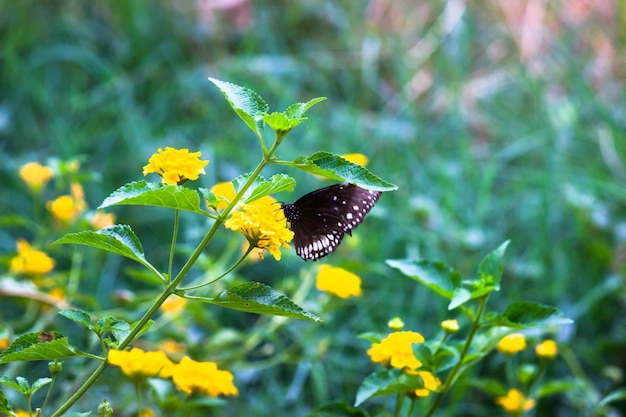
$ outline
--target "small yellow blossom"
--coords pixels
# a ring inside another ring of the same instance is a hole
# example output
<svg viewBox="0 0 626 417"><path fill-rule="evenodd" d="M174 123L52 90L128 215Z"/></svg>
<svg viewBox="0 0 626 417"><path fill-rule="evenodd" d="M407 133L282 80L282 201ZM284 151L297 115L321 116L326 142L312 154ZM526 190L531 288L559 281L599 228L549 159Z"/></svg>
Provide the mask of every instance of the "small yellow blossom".
<svg viewBox="0 0 626 417"><path fill-rule="evenodd" d="M352 153L350 154L346 154L342 155L343 158L349 161L362 166L366 166L368 162L368 157L362 154L358 153Z"/></svg>
<svg viewBox="0 0 626 417"><path fill-rule="evenodd" d="M403 321L400 317L395 317L390 320L389 319L388 326L389 328L395 331L398 331L404 328L405 323Z"/></svg>
<svg viewBox="0 0 626 417"><path fill-rule="evenodd" d="M406 368L413 371L421 366L421 363L415 356L412 349L412 344L417 343L423 343L425 340L421 334L409 331L394 332L389 335L379 343L374 343L367 353L373 362L400 369Z"/></svg>
<svg viewBox="0 0 626 417"><path fill-rule="evenodd" d="M160 351L152 352L147 352L137 348L133 348L129 351L114 350L109 351L108 358L108 362L112 365L119 366L124 374L132 378L147 378L165 374L165 370L174 365L167 357L164 352Z"/></svg>
<svg viewBox="0 0 626 417"><path fill-rule="evenodd" d="M238 391L233 382L233 375L227 371L219 370L214 362L198 362L193 360L188 357L183 357L179 364L173 366L167 369L163 376L172 378L178 389L188 394L198 392L215 398L221 394L226 395L238 395Z"/></svg>
<svg viewBox="0 0 626 417"><path fill-rule="evenodd" d="M447 333L456 333L459 329L459 325L457 321L457 320L452 319L450 320L444 320L441 324L442 329Z"/></svg>
<svg viewBox="0 0 626 417"><path fill-rule="evenodd" d="M49 210L53 213L54 217L63 222L69 222L75 220L81 213L87 209L82 186L76 182L71 185L71 195L63 195L54 200L49 202L48 205Z"/></svg>
<svg viewBox="0 0 626 417"><path fill-rule="evenodd" d="M4 337L2 338L0 338L0 351L4 350L10 345L10 341L8 338Z"/></svg>
<svg viewBox="0 0 626 417"><path fill-rule="evenodd" d="M16 417L31 417L31 414L26 411L20 410L16 410L12 412L14 413Z"/></svg>
<svg viewBox="0 0 626 417"><path fill-rule="evenodd" d="M357 275L339 267L335 267L328 265L322 265L319 269L316 280L316 287L318 290L327 292L341 298L348 298L354 296L359 296L362 294L361 285L361 280Z"/></svg>
<svg viewBox="0 0 626 417"><path fill-rule="evenodd" d="M415 373L421 377L425 388L415 389L414 393L416 397L424 397L428 396L431 392L436 391L441 385L441 381L435 375L430 372L426 371L419 371Z"/></svg>
<svg viewBox="0 0 626 417"><path fill-rule="evenodd" d="M200 160L201 152L196 152L190 153L188 149L182 149L178 150L167 146L164 150L159 148L157 153L153 154L150 158L148 164L143 167L143 175L145 176L151 173L156 173L162 177L162 182L166 184L173 185L181 184L188 180L197 180L200 174L205 174L204 168L209 161Z"/></svg>
<svg viewBox="0 0 626 417"><path fill-rule="evenodd" d="M91 225L95 230L99 230L111 227L115 224L116 215L112 213L106 213L100 210L96 210L91 217L89 221Z"/></svg>
<svg viewBox="0 0 626 417"><path fill-rule="evenodd" d="M521 391L516 389L512 389L508 391L507 395L503 397L499 397L495 400L496 404L500 405L507 413L512 414L518 414L524 411L528 411L532 409L536 404L535 400L525 398Z"/></svg>
<svg viewBox="0 0 626 417"><path fill-rule="evenodd" d="M164 303L160 307L161 311L166 315L173 317L178 315L184 310L187 300L184 298L173 295L166 299Z"/></svg>
<svg viewBox="0 0 626 417"><path fill-rule="evenodd" d="M259 256L263 259L263 250L267 250L276 260L281 260L281 255L280 248L290 249L288 243L292 240L294 235L292 231L287 228L287 222L281 210L277 210L273 204L242 204L239 209L233 213L230 219L225 222L225 227L232 230L239 231L244 235L252 247L260 248Z"/></svg>
<svg viewBox="0 0 626 417"><path fill-rule="evenodd" d="M557 356L558 352L558 348L556 342L548 339L539 344L535 347L535 351L538 357L545 359L553 359Z"/></svg>
<svg viewBox="0 0 626 417"><path fill-rule="evenodd" d="M511 355L515 354L523 350L527 347L525 337L522 333L516 333L505 336L501 339L496 348L503 354Z"/></svg>
<svg viewBox="0 0 626 417"><path fill-rule="evenodd" d="M36 275L44 275L51 271L55 265L55 261L46 254L31 247L28 242L22 239L18 239L16 243L18 254L10 260L9 268L12 272Z"/></svg>
<svg viewBox="0 0 626 417"><path fill-rule="evenodd" d="M42 165L36 162L30 162L23 165L20 169L19 174L22 179L33 191L38 191L52 178L54 174L51 168Z"/></svg>

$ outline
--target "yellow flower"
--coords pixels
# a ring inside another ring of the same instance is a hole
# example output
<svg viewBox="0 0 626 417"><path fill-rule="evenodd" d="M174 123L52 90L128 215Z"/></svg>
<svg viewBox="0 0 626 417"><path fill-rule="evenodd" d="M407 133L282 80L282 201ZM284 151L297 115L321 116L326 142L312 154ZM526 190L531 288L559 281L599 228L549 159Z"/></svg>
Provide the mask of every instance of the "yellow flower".
<svg viewBox="0 0 626 417"><path fill-rule="evenodd" d="M112 365L119 366L124 374L132 378L146 378L156 376L165 372L165 370L174 365L167 357L164 352L159 351L155 352L146 352L138 348L133 348L129 351L115 350L109 351L108 358L108 362Z"/></svg>
<svg viewBox="0 0 626 417"><path fill-rule="evenodd" d="M556 342L552 340L546 340L536 346L535 349L537 356L543 359L553 359L557 356L558 352L558 348Z"/></svg>
<svg viewBox="0 0 626 417"><path fill-rule="evenodd" d="M76 219L87 207L84 197L83 187L77 183L73 183L71 186L71 195L67 195L61 196L47 204L49 209L57 219L63 222L68 222Z"/></svg>
<svg viewBox="0 0 626 417"><path fill-rule="evenodd" d="M198 179L200 174L205 174L204 168L209 161L200 160L201 152L196 152L190 153L188 149L182 149L178 150L170 147L166 147L164 152L160 147L157 152L150 157L148 164L143 167L143 175L145 176L151 173L156 173L162 177L162 182L166 184L173 185L181 184L188 180L194 180Z"/></svg>
<svg viewBox="0 0 626 417"><path fill-rule="evenodd" d="M16 273L22 273L36 275L44 275L51 271L55 265L55 261L45 253L32 248L29 243L22 239L18 239L16 243L18 254L10 260L10 264L9 269Z"/></svg>
<svg viewBox="0 0 626 417"><path fill-rule="evenodd" d="M188 394L198 392L215 398L221 394L226 395L238 395L238 391L233 382L233 375L227 371L219 370L214 362L198 362L193 360L188 357L183 357L179 364L173 366L167 369L163 376L172 377L173 381L179 390L183 391Z"/></svg>
<svg viewBox="0 0 626 417"><path fill-rule="evenodd" d="M456 333L459 329L459 325L457 321L458 320L446 320L441 323L441 325L442 329L447 333Z"/></svg>
<svg viewBox="0 0 626 417"><path fill-rule="evenodd" d="M535 400L531 399L526 399L523 394L518 389L512 389L508 391L507 395L503 397L499 397L495 400L496 404L500 405L507 413L512 414L518 414L524 411L528 411L532 409L536 404Z"/></svg>
<svg viewBox="0 0 626 417"><path fill-rule="evenodd" d="M346 154L342 155L343 158L349 161L362 166L366 166L368 162L368 158L364 155L359 153L352 153L350 154Z"/></svg>
<svg viewBox="0 0 626 417"><path fill-rule="evenodd" d="M184 310L187 300L184 298L173 295L167 298L160 308L163 313L171 317L177 316Z"/></svg>
<svg viewBox="0 0 626 417"><path fill-rule="evenodd" d="M23 165L20 169L19 174L22 179L30 188L36 191L40 190L53 176L54 174L51 168L42 165L36 162L30 162Z"/></svg>
<svg viewBox="0 0 626 417"><path fill-rule="evenodd" d="M15 416L20 417L31 417L31 413L30 415L28 412L21 410L15 410L14 412Z"/></svg>
<svg viewBox="0 0 626 417"><path fill-rule="evenodd" d="M425 340L421 334L409 331L394 332L389 335L379 343L374 343L367 353L373 362L400 369L406 368L412 371L420 367L421 363L415 356L412 349L412 344L417 343L423 343Z"/></svg>
<svg viewBox="0 0 626 417"><path fill-rule="evenodd" d="M341 298L348 298L352 296L359 296L362 294L361 287L361 279L356 275L342 268L326 265L322 265L319 269L316 281L316 287L318 290L327 292Z"/></svg>
<svg viewBox="0 0 626 417"><path fill-rule="evenodd" d="M503 354L511 355L515 354L523 350L527 347L525 337L522 333L516 333L505 336L501 339L496 348Z"/></svg>
<svg viewBox="0 0 626 417"><path fill-rule="evenodd" d="M106 213L100 210L96 210L93 214L90 219L90 224L95 230L99 230L111 227L115 224L115 220L116 216L112 213Z"/></svg>
<svg viewBox="0 0 626 417"><path fill-rule="evenodd" d="M418 397L424 397L428 396L431 392L436 391L441 386L441 382L435 375L430 372L426 371L419 371L415 373L421 377L425 388L415 389L414 394Z"/></svg>
<svg viewBox="0 0 626 417"><path fill-rule="evenodd" d="M287 222L281 210L277 210L274 204L242 204L239 209L233 213L230 219L225 222L225 227L232 230L239 231L244 235L252 247L260 248L259 256L263 259L263 250L267 250L276 260L281 260L281 255L280 248L290 249L288 243L292 240L294 235L292 231L287 228Z"/></svg>
<svg viewBox="0 0 626 417"><path fill-rule="evenodd" d="M399 331L400 330L404 327L405 323L403 321L400 317L393 317L388 323L388 327L393 330L395 331Z"/></svg>
<svg viewBox="0 0 626 417"><path fill-rule="evenodd" d="M10 345L10 341L8 338L4 337L2 338L0 338L0 351L3 350L4 350Z"/></svg>

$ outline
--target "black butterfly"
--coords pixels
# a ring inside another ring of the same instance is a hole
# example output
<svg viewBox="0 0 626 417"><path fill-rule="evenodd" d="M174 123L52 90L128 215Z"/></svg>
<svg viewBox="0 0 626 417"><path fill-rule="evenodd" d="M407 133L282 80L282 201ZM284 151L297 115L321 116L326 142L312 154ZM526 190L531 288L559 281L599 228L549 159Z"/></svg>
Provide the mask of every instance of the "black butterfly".
<svg viewBox="0 0 626 417"><path fill-rule="evenodd" d="M358 226L379 199L381 192L364 189L351 184L338 184L316 190L303 196L292 204L280 203L286 218L290 223L291 229L294 233L294 241L296 252L303 260L317 260L335 251L339 245L345 233L351 235L352 230Z"/></svg>

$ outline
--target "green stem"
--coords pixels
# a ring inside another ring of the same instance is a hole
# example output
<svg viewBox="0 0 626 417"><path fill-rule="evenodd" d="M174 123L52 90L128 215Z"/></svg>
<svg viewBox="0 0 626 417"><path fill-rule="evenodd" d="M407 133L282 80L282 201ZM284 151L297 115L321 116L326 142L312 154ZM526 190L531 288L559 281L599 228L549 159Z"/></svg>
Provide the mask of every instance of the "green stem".
<svg viewBox="0 0 626 417"><path fill-rule="evenodd" d="M172 241L170 252L170 255L168 269L168 281L171 281L173 262L175 251L176 244L177 240L179 220L179 210L175 208L174 223Z"/></svg>
<svg viewBox="0 0 626 417"><path fill-rule="evenodd" d="M132 343L140 332L147 324L152 317L163 303L176 289L206 248L229 214L254 182L266 165L270 163L276 150L284 137L284 134L278 133L275 142L269 150L265 152L262 160L248 178L237 194L216 220L193 253L173 280L170 278L169 284L161 295L153 304L134 327L123 341L121 341L117 349L122 350ZM87 392L109 365L107 360L99 365L94 372L85 382L51 417L58 417L63 414ZM163 276L157 271L155 271L159 277Z"/></svg>
<svg viewBox="0 0 626 417"><path fill-rule="evenodd" d="M43 412L49 400L53 388L58 374L57 375L56 373L52 375L52 380L48 387L48 391L45 398L40 410L41 415L43 415Z"/></svg>
<svg viewBox="0 0 626 417"><path fill-rule="evenodd" d="M442 401L445 395L455 380L463 364L465 356L466 356L471 346L471 344L476 333L480 326L480 320L485 311L489 293L478 300L480 302L478 311L475 317L457 363L448 374L436 398L431 407L425 415L425 417L432 416Z"/></svg>

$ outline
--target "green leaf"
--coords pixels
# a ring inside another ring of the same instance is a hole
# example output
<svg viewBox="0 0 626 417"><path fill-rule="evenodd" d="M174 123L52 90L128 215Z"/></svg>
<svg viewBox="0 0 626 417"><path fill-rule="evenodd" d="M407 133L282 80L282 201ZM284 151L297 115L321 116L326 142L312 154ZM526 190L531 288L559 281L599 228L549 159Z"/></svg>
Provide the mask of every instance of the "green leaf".
<svg viewBox="0 0 626 417"><path fill-rule="evenodd" d="M178 185L174 186L160 183L155 183L143 181L138 181L123 185L103 201L99 208L104 208L117 205L136 205L160 207L189 211L202 214L206 214L206 212L200 208L200 197L197 191Z"/></svg>
<svg viewBox="0 0 626 417"><path fill-rule="evenodd" d="M368 399L379 396L393 394L402 394L413 391L424 386L422 378L417 375L409 375L397 369L380 371L375 372L366 378L358 389L355 402L356 407Z"/></svg>
<svg viewBox="0 0 626 417"><path fill-rule="evenodd" d="M5 395L1 390L0 392L0 412L3 413L12 413L13 411L12 407L9 405L8 400ZM2 379L7 378L5 377L0 376L0 383L2 383Z"/></svg>
<svg viewBox="0 0 626 417"><path fill-rule="evenodd" d="M40 340L41 331L23 335L16 339L0 356L0 364L19 361L45 360L60 359L73 357L84 356L82 352L75 347L69 344L68 338L57 332L50 332L54 339L50 341Z"/></svg>
<svg viewBox="0 0 626 417"><path fill-rule="evenodd" d="M290 106L283 112L288 118L293 119L298 119L303 118L305 113L313 106L321 102L326 100L326 97L318 97L312 99L305 103L295 103Z"/></svg>
<svg viewBox="0 0 626 417"><path fill-rule="evenodd" d="M554 307L532 302L521 301L511 304L506 310L501 317L495 319L495 323L498 325L521 328L536 327L556 326L572 324L573 320L565 317L561 311Z"/></svg>
<svg viewBox="0 0 626 417"><path fill-rule="evenodd" d="M150 269L154 269L150 263L145 258L142 246L139 240L132 230L129 225L114 225L116 226L95 231L86 231L68 234L55 241L54 244L80 244L89 246L115 253L136 261L146 266Z"/></svg>
<svg viewBox="0 0 626 417"><path fill-rule="evenodd" d="M623 400L626 400L626 388L619 388L607 394L598 404L601 408L612 402Z"/></svg>
<svg viewBox="0 0 626 417"><path fill-rule="evenodd" d="M283 113L273 112L275 113L268 114L263 117L263 121L269 125L275 132L288 132L300 124L308 118L289 118Z"/></svg>
<svg viewBox="0 0 626 417"><path fill-rule="evenodd" d="M259 283L244 283L223 292L214 298L198 297L187 297L196 300L213 304L232 309L251 313L271 315L322 322L319 317L309 312L305 311L284 295L272 290L269 286Z"/></svg>
<svg viewBox="0 0 626 417"><path fill-rule="evenodd" d="M460 287L462 280L462 276L452 268L443 263L434 261L424 260L386 260L387 265L398 270L405 275L424 285L432 290L439 295L447 299L452 299L455 292Z"/></svg>
<svg viewBox="0 0 626 417"><path fill-rule="evenodd" d="M47 378L40 378L33 382L32 386L31 387L31 393L35 392L39 389L51 383L52 382L52 378L51 378L45 377Z"/></svg>
<svg viewBox="0 0 626 417"><path fill-rule="evenodd" d="M485 256L479 265L478 271L480 276L484 278L489 277L492 284L496 290L499 290L499 285L503 270L503 256L510 242L511 241L507 240L489 254Z"/></svg>
<svg viewBox="0 0 626 417"><path fill-rule="evenodd" d="M104 316L97 320L96 324L92 326L93 331L97 334L101 336L108 332L110 332L114 335L115 339L119 341L125 339L128 335L131 329L130 324L125 321L116 318L112 316Z"/></svg>
<svg viewBox="0 0 626 417"><path fill-rule="evenodd" d="M224 198L216 195L208 189L200 187L198 191L204 199L207 205L215 210L217 210L218 205L222 202L229 202Z"/></svg>
<svg viewBox="0 0 626 417"><path fill-rule="evenodd" d="M375 191L392 191L397 189L397 186L381 179L362 166L349 161L338 155L327 152L318 152L310 156L301 156L297 158L289 164L294 167L310 173L332 179L351 183L363 188Z"/></svg>
<svg viewBox="0 0 626 417"><path fill-rule="evenodd" d="M582 387L580 382L575 379L552 379L543 384L538 387L535 394L537 398L541 398L563 393L568 392L581 392L587 388Z"/></svg>
<svg viewBox="0 0 626 417"><path fill-rule="evenodd" d="M357 392L354 406L358 406L368 399L385 394L387 389L397 380L398 376L397 370L386 370L382 371L378 371L373 373L364 379Z"/></svg>
<svg viewBox="0 0 626 417"><path fill-rule="evenodd" d="M269 107L265 101L255 92L249 89L234 84L208 77L209 79L222 93L230 105L237 114L252 131L261 139L262 133L262 128L261 117L268 111Z"/></svg>
<svg viewBox="0 0 626 417"><path fill-rule="evenodd" d="M23 388L21 384L5 376L0 376L0 384L10 387L21 393L23 392ZM22 377L18 377L16 378L20 378L24 379Z"/></svg>
<svg viewBox="0 0 626 417"><path fill-rule="evenodd" d="M91 317L86 313L79 310L69 309L67 310L62 310L58 312L58 314L75 322L87 328L89 328L91 324Z"/></svg>
<svg viewBox="0 0 626 417"><path fill-rule="evenodd" d="M267 181L261 178L258 182L256 181L250 189L248 189L248 195L243 202L248 203L254 201L264 196L283 191L291 192L294 190L296 183L294 179L285 174L275 174Z"/></svg>

